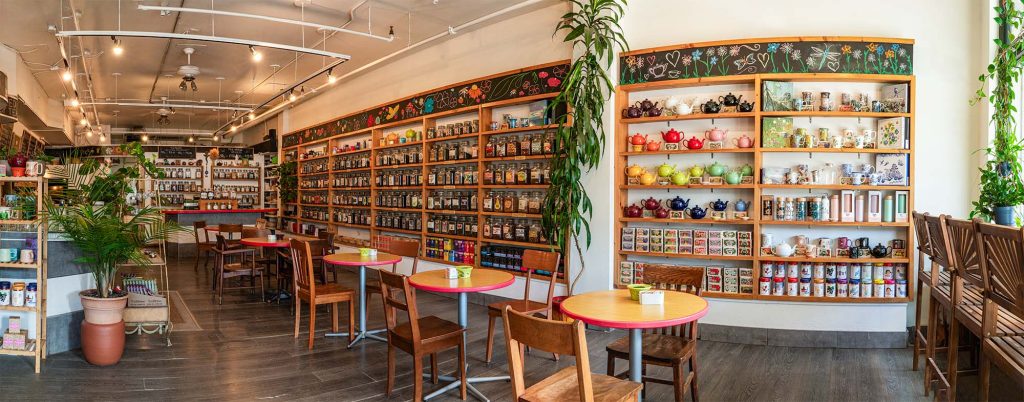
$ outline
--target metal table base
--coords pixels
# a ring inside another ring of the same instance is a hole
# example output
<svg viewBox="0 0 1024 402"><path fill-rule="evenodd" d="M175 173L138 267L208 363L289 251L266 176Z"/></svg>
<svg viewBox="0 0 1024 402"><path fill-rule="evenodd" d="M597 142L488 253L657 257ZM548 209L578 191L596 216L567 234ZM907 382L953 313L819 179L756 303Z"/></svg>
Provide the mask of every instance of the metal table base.
<svg viewBox="0 0 1024 402"><path fill-rule="evenodd" d="M366 266L362 264L359 268L359 286L358 293L359 309L358 326L354 340L346 346L350 348L362 340L369 339L387 343L387 339L374 334L386 332L386 329L366 330L367 326L366 307ZM324 337L349 337L349 332L341 333L327 333Z"/></svg>
<svg viewBox="0 0 1024 402"><path fill-rule="evenodd" d="M467 383L467 392L483 402L491 401L471 384L478 383L500 381L510 381L510 376L478 377L469 377L469 365L467 361L466 367ZM458 292L458 324L468 332L468 294L464 292ZM423 399L426 401L443 394L460 386L459 378L452 376L440 376L439 374L438 379L451 382L443 387L427 395ZM468 347L467 333L463 332L463 341ZM425 373L424 377L429 377Z"/></svg>

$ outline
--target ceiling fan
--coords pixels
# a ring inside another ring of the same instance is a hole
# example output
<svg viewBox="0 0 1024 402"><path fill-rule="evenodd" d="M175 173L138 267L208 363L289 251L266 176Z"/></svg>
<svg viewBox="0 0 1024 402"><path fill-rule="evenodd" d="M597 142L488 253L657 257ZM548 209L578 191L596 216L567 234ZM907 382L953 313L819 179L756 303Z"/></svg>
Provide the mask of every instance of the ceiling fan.
<svg viewBox="0 0 1024 402"><path fill-rule="evenodd" d="M195 66L191 64L191 56L195 51L195 49L191 47L187 47L182 50L187 56L187 64L180 66L177 72L183 77L178 87L181 91L186 92L190 86L193 92L199 91L195 80L197 75L199 75L200 71L199 67Z"/></svg>

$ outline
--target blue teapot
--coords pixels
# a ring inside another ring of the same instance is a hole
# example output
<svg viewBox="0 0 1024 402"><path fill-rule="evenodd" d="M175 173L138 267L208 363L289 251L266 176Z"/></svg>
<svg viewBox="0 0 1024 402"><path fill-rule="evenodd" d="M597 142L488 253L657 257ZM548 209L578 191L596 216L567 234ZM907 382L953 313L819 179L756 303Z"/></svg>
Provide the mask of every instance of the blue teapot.
<svg viewBox="0 0 1024 402"><path fill-rule="evenodd" d="M734 209L739 212L744 212L748 210L749 204L741 199L738 199L734 204Z"/></svg>
<svg viewBox="0 0 1024 402"><path fill-rule="evenodd" d="M706 216L707 210L695 205L688 210L688 214L690 218L695 219L701 219Z"/></svg>
<svg viewBox="0 0 1024 402"><path fill-rule="evenodd" d="M682 211L687 209L690 199L683 200L680 195L669 201L670 207L673 211Z"/></svg>
<svg viewBox="0 0 1024 402"><path fill-rule="evenodd" d="M717 200L717 201L710 203L711 208L716 211L725 211L727 207L728 203L728 201L724 201L720 199Z"/></svg>

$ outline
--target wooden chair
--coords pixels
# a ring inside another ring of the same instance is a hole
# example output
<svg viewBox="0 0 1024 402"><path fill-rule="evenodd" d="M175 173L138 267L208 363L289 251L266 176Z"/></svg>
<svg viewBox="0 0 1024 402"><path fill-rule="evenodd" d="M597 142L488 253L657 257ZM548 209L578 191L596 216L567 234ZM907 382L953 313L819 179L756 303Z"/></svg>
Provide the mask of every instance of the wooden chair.
<svg viewBox="0 0 1024 402"><path fill-rule="evenodd" d="M599 401L604 402L637 401L643 385L637 383L599 374L591 373L585 334L582 321L576 321L569 323L539 318L513 310L511 306L506 306L502 313L506 336L506 344L514 401ZM524 380L524 347L531 347L557 354L576 356L576 365L567 367L531 386L527 387Z"/></svg>
<svg viewBox="0 0 1024 402"><path fill-rule="evenodd" d="M673 377L671 381L644 375L642 379L645 385L649 382L672 385L676 401L683 401L688 385L694 402L698 400L698 383L695 359L697 343L697 323L695 321L687 324L649 330L645 330L642 336L643 353L642 358L642 368L651 365L670 367L673 371ZM687 292L699 296L704 272L703 268L693 267L675 267L660 265L646 265L644 272L645 282L656 288L671 291ZM607 375L615 375L615 359L629 360L629 341L626 336L609 344L606 349L608 356ZM684 367L688 362L689 372L684 379ZM621 373L617 377L624 378L627 373Z"/></svg>
<svg viewBox="0 0 1024 402"><path fill-rule="evenodd" d="M228 245L233 248L242 246L240 240L243 236L243 224L220 224L218 227L218 235L223 236L226 240Z"/></svg>
<svg viewBox="0 0 1024 402"><path fill-rule="evenodd" d="M255 222L255 227L258 229L268 229L268 222L266 219L262 218L257 218Z"/></svg>
<svg viewBox="0 0 1024 402"><path fill-rule="evenodd" d="M941 216L943 234L942 237L949 252L951 280L949 288L952 307L949 336L947 363L948 380L939 384L948 388L947 399L955 399L958 377L962 374L973 373L977 370L959 370L959 351L964 348L971 350L973 356L977 357L975 343L960 345L961 328L965 329L981 340L981 306L984 300L983 291L983 283L978 262L975 226L974 222ZM941 392L936 397L941 397Z"/></svg>
<svg viewBox="0 0 1024 402"><path fill-rule="evenodd" d="M222 234L217 234L217 245L213 251L216 255L216 279L213 283L217 290L214 297L218 299L218 304L222 304L224 290L245 289L256 290L255 279L259 277L260 299L264 301L264 283L263 270L255 265L255 250L249 248L233 247ZM224 283L225 279L235 278L250 277L250 286L242 286L225 288Z"/></svg>
<svg viewBox="0 0 1024 402"><path fill-rule="evenodd" d="M335 233L330 231L320 231L318 234L318 240L314 244L316 249L314 251L314 265L319 268L323 284L328 282L327 276L329 271L333 277L331 282L337 283L337 271L332 269L328 271L326 264L323 263L323 257L328 254L333 250Z"/></svg>
<svg viewBox="0 0 1024 402"><path fill-rule="evenodd" d="M264 267L269 276L270 268L276 264L276 256L273 251L264 247L253 247L256 255L256 264ZM270 235L270 231L266 229L261 229L257 227L242 227L241 234L241 238L265 237Z"/></svg>
<svg viewBox="0 0 1024 402"><path fill-rule="evenodd" d="M207 225L205 221L197 221L193 223L194 234L193 232L196 248L196 254L194 264L194 271L198 273L199 260L201 256L203 259L204 270L208 268L209 264L209 260L213 253L213 250L216 246L216 242L209 239L209 232L205 229Z"/></svg>
<svg viewBox="0 0 1024 402"><path fill-rule="evenodd" d="M927 396L934 378L940 378L944 383L947 379L941 370L931 370L930 367L939 367L934 362L937 353L949 351L946 347L939 347L940 317L947 321L952 315L952 288L951 284L952 270L949 246L944 236L945 232L943 216L926 215L924 217L924 222L927 232L930 250L931 270L928 275L930 287L928 306L927 339L925 351L926 359L926 369L924 379L924 391ZM944 329L942 342L949 339L948 331L950 327L947 322L943 322Z"/></svg>
<svg viewBox="0 0 1024 402"><path fill-rule="evenodd" d="M295 304L295 314L294 337L298 338L301 307L303 301L307 301L309 305L309 328L308 349L312 350L315 334L316 306L330 303L332 315L332 332L339 332L338 303L348 303L348 337L350 343L355 337L355 290L335 284L318 285L314 278L314 274L310 242L295 239L291 239L290 248L293 264L293 276Z"/></svg>
<svg viewBox="0 0 1024 402"><path fill-rule="evenodd" d="M1007 314L1018 320L1024 320L1024 229L989 224L975 221L977 235L978 257L986 298L983 305L982 332L983 336L979 388L981 401L988 401L990 381L990 365L994 364L1017 383L1024 386L1024 335L1004 333L1000 325L999 315Z"/></svg>
<svg viewBox="0 0 1024 402"><path fill-rule="evenodd" d="M918 360L927 347L927 333L923 332L921 323L922 311L924 304L923 297L925 289L932 288L937 277L931 273L937 269L934 263L929 260L932 253L928 229L925 218L929 214L912 211L912 220L916 235L918 271L916 277L917 291L915 297L915 318L912 370L917 371L920 366Z"/></svg>
<svg viewBox="0 0 1024 402"><path fill-rule="evenodd" d="M388 244L385 252L403 257L412 258L412 270L410 275L415 275L417 272L420 253L420 242L416 240L393 239ZM374 294L382 295L380 280L368 280L366 286L367 300ZM391 266L390 273L397 273L398 262Z"/></svg>
<svg viewBox="0 0 1024 402"><path fill-rule="evenodd" d="M466 359L464 338L465 330L457 324L435 316L419 317L414 290L408 285L408 278L403 275L382 270L378 270L384 300L388 342L387 365L386 396L390 396L393 390L395 373L395 348L399 349L413 356L414 360L414 368L412 378L414 382L414 401L422 401L423 357L430 355L432 380L436 384L438 374L436 353L453 348L457 348L461 398L465 400L467 396L466 381ZM399 310L405 312L405 321L399 322Z"/></svg>
<svg viewBox="0 0 1024 402"><path fill-rule="evenodd" d="M552 303L557 275L551 275L548 281L547 295L543 303L530 300L530 288L534 271L541 270L557 273L561 255L557 252L549 252L527 249L523 251L522 266L527 271L523 299L496 302L488 305L488 330L486 352L486 362L491 363L493 352L493 345L494 325L496 320L501 317L506 306L510 307L517 312L530 315L538 315L547 318L552 318ZM557 353L554 358L557 360Z"/></svg>

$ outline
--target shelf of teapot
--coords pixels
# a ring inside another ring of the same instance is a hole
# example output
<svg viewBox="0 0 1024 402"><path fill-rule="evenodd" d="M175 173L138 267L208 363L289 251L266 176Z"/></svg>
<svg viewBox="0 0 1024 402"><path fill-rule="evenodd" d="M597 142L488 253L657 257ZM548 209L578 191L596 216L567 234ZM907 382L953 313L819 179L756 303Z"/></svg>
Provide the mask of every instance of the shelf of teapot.
<svg viewBox="0 0 1024 402"><path fill-rule="evenodd" d="M622 118L621 122L628 124L636 124L652 122L678 121L691 120L731 119L744 118L752 118L756 116L754 112L736 112L734 113L698 113L682 115L664 115L656 117Z"/></svg>
<svg viewBox="0 0 1024 402"><path fill-rule="evenodd" d="M505 185L481 185L480 187L484 189L493 189L516 190L539 189L548 189L550 186L550 184L532 184L524 185L509 184Z"/></svg>
<svg viewBox="0 0 1024 402"><path fill-rule="evenodd" d="M816 147L814 148L760 148L760 152L769 152L786 153L790 152L795 153L849 153L858 154L865 153L874 154L891 153L906 154L912 152L907 149L887 149L865 148L822 148Z"/></svg>
<svg viewBox="0 0 1024 402"><path fill-rule="evenodd" d="M873 112L856 112L834 111L765 111L760 113L760 117L841 117L864 118L880 118L903 117L911 117L911 113L895 113Z"/></svg>
<svg viewBox="0 0 1024 402"><path fill-rule="evenodd" d="M752 225L759 222L755 219L714 219L710 218L694 219L690 218L680 219L662 218L664 219L654 218L641 218L621 217L617 219L621 222L657 223L672 224L692 224L713 225L717 224L740 225Z"/></svg>
<svg viewBox="0 0 1024 402"><path fill-rule="evenodd" d="M627 157L631 156L654 155L688 154L707 153L755 153L755 148L736 148L714 149L703 149L690 149L668 150L649 151L637 152L619 152L618 155Z"/></svg>
<svg viewBox="0 0 1024 402"><path fill-rule="evenodd" d="M649 190L672 189L754 189L756 185L750 184L739 184L735 185L723 184L689 184L685 185L620 185L619 190ZM869 187L867 186L859 186L862 187Z"/></svg>
<svg viewBox="0 0 1024 402"><path fill-rule="evenodd" d="M878 258L870 257L860 258L838 257L816 257L812 258L804 257L789 257L767 256L760 256L756 259L763 262L797 262L844 263L910 263L910 258Z"/></svg>
<svg viewBox="0 0 1024 402"><path fill-rule="evenodd" d="M787 226L832 226L855 227L909 227L911 223L907 222L840 222L818 221L787 221L761 220L760 225Z"/></svg>
<svg viewBox="0 0 1024 402"><path fill-rule="evenodd" d="M815 184L760 184L760 189L819 189L842 190L889 190L898 191L900 190L907 191L911 190L909 186L867 185L854 185L832 184L829 185Z"/></svg>
<svg viewBox="0 0 1024 402"><path fill-rule="evenodd" d="M752 256L735 256L713 255L704 255L675 253L657 253L651 252L629 251L619 249L618 252L621 255L630 255L654 257L681 258L690 259L701 259L724 260L747 261L752 261L756 258Z"/></svg>

